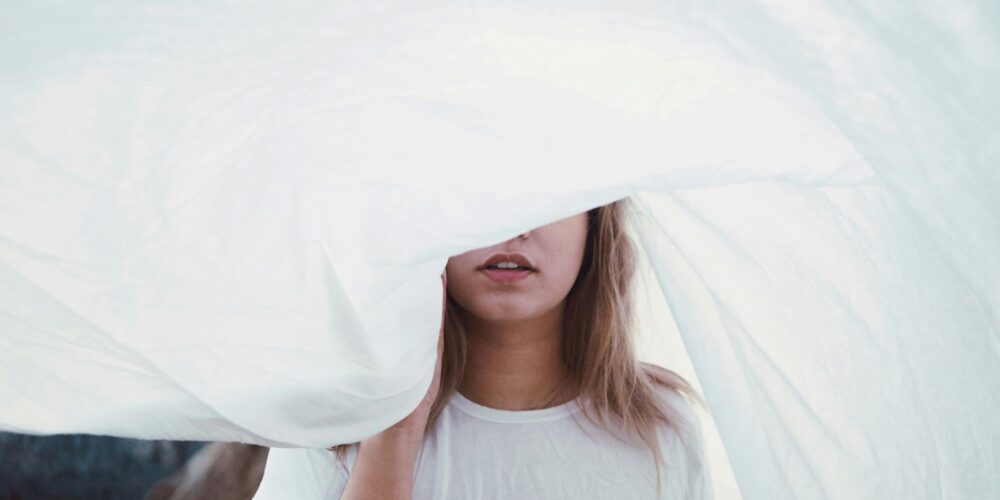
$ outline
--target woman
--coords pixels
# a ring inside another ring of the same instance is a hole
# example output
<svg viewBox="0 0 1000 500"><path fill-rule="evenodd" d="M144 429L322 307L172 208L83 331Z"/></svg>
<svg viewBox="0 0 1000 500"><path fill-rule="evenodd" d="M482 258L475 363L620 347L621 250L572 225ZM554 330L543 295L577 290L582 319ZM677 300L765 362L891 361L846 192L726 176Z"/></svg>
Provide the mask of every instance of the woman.
<svg viewBox="0 0 1000 500"><path fill-rule="evenodd" d="M505 242L450 257L442 278L445 287L438 365L425 398L410 415L392 427L359 443L340 445L327 450L272 449L257 498L316 496L347 499L613 498L618 499L679 498L711 498L711 489L703 458L701 427L687 400L705 405L688 383L672 371L637 361L632 345L630 287L635 268L635 251L624 230L627 198L542 226Z"/></svg>

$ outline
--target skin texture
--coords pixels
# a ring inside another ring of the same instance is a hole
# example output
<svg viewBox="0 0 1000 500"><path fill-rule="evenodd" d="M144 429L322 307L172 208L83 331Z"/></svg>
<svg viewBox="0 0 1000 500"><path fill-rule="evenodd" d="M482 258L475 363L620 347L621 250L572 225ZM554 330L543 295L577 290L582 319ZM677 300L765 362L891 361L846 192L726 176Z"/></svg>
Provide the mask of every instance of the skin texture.
<svg viewBox="0 0 1000 500"><path fill-rule="evenodd" d="M437 363L433 380L423 400L411 414L390 428L361 442L356 461L341 499L349 500L372 499L412 499L413 473L431 407L439 392L443 338L443 322L447 293L459 306L458 313L468 335L468 354L465 374L459 392L472 401L496 409L523 410L560 404L574 397L572 389L560 388L566 374L560 358L562 323L566 297L576 279L582 264L587 232L587 214L581 213L532 230L502 243L470 251L450 258L442 277L442 324L439 334ZM520 253L529 259L536 271L518 283L502 284L491 281L477 268L496 252Z"/></svg>
<svg viewBox="0 0 1000 500"><path fill-rule="evenodd" d="M465 374L459 392L469 399L488 407L509 410L533 409L547 401L565 378L560 352L565 299L577 277L582 263L587 231L587 214L581 213L532 230L502 243L453 256L447 263L448 293L460 307L457 312L467 331L469 349ZM537 270L523 280L509 284L495 283L477 269L492 255L499 252L524 254ZM569 399L569 393L556 397L555 405Z"/></svg>

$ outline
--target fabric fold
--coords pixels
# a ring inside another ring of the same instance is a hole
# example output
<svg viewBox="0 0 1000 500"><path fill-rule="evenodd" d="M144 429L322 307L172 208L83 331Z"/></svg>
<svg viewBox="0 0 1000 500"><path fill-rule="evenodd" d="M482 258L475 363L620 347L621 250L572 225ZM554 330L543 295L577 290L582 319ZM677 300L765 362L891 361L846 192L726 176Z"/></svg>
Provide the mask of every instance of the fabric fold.
<svg viewBox="0 0 1000 500"><path fill-rule="evenodd" d="M0 430L35 433L81 432L143 438L236 441L279 447L324 447L370 437L410 413L430 385L440 314L439 276L449 255L498 243L529 229L629 196L637 203L632 223L658 291L666 301L706 397L743 498L988 498L1000 485L1000 426L988 417L1000 410L1000 277L999 172L997 76L1000 44L987 2L852 6L831 2L765 2L711 5L638 1L553 2L305 2L290 6L180 2L169 5L31 5L17 12L0 35L0 409Z"/></svg>

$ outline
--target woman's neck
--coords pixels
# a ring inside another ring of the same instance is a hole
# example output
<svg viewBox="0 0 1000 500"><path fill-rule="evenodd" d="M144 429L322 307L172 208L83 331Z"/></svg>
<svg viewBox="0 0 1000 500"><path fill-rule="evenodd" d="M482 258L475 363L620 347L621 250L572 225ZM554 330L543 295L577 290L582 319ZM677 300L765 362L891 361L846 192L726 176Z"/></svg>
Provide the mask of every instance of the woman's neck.
<svg viewBox="0 0 1000 500"><path fill-rule="evenodd" d="M561 349L563 316L564 306L560 306L537 317L515 322L492 322L466 316L462 320L468 335L468 349L465 372L458 392L469 399L486 407L513 411L536 409L562 404L572 399L574 391L567 385L567 375Z"/></svg>

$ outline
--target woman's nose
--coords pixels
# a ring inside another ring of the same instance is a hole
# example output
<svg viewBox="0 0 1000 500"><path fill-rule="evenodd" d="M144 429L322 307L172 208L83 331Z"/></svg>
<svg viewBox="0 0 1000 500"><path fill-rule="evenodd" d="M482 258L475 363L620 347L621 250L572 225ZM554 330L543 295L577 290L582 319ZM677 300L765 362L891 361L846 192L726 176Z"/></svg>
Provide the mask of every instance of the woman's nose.
<svg viewBox="0 0 1000 500"><path fill-rule="evenodd" d="M530 230L520 234L518 237L521 239L526 239L530 233L531 232Z"/></svg>

